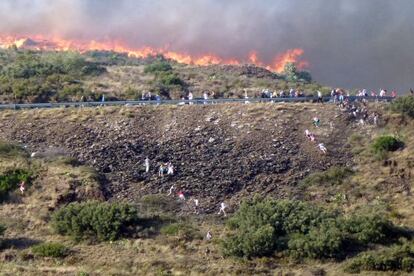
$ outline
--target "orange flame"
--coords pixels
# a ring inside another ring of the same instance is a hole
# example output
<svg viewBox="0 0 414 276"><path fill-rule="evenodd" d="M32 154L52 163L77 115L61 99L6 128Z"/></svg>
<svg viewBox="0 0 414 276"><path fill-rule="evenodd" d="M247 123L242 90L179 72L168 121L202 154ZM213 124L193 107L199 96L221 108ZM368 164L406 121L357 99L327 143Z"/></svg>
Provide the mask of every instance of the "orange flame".
<svg viewBox="0 0 414 276"><path fill-rule="evenodd" d="M153 48L149 47L133 48L129 47L120 41L110 41L102 42L93 40L88 42L83 41L62 39L57 37L46 38L40 35L31 35L27 37L8 35L0 35L0 48L7 48L14 47L33 50L56 51L78 51L82 53L88 51L94 50L103 51L111 51L123 53L127 53L130 57L143 58L160 54L168 58L181 63L197 65L201 66L225 64L232 65L239 65L247 62L267 69L279 73L283 72L284 68L287 63L295 63L298 69L303 69L309 66L308 62L302 59L304 52L302 49L291 49L283 53L276 56L271 64L267 64L261 61L256 51L252 51L246 60L239 60L234 58L230 59L226 59L213 54L191 55L186 53L170 51L166 48Z"/></svg>

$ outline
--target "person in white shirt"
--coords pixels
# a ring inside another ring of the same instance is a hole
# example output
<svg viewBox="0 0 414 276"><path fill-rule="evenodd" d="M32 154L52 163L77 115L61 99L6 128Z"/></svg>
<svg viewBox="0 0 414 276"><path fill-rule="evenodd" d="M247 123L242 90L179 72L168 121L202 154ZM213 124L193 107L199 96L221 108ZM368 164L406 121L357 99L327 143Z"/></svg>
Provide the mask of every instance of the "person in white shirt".
<svg viewBox="0 0 414 276"><path fill-rule="evenodd" d="M167 196L170 196L173 192L175 190L175 186L173 185L172 185L169 190L169 194L168 192Z"/></svg>
<svg viewBox="0 0 414 276"><path fill-rule="evenodd" d="M222 212L225 218L227 215L225 210L227 207L227 206L223 201L220 205L220 208L218 214L219 216Z"/></svg>
<svg viewBox="0 0 414 276"><path fill-rule="evenodd" d="M327 154L327 149L323 143L319 143L321 144L318 144L319 149L325 154Z"/></svg>
<svg viewBox="0 0 414 276"><path fill-rule="evenodd" d="M204 104L207 104L208 96L207 92L204 92L203 97L205 101L204 100Z"/></svg>
<svg viewBox="0 0 414 276"><path fill-rule="evenodd" d="M189 92L188 96L188 100L191 101L193 100L193 96L192 92ZM194 103L192 102L188 103L191 105Z"/></svg>
<svg viewBox="0 0 414 276"><path fill-rule="evenodd" d="M323 103L323 96L322 92L318 90L317 92L318 102Z"/></svg>
<svg viewBox="0 0 414 276"><path fill-rule="evenodd" d="M197 199L193 199L194 203L194 212L195 214L199 214L199 200Z"/></svg>
<svg viewBox="0 0 414 276"><path fill-rule="evenodd" d="M21 192L22 196L24 194L25 188L25 181L22 181L20 184L20 188L19 188Z"/></svg>
<svg viewBox="0 0 414 276"><path fill-rule="evenodd" d="M147 156L144 162L145 169L146 173L149 173L150 167L150 162L148 157Z"/></svg>
<svg viewBox="0 0 414 276"><path fill-rule="evenodd" d="M167 175L173 175L174 173L174 167L171 162L169 164L168 162L167 171Z"/></svg>

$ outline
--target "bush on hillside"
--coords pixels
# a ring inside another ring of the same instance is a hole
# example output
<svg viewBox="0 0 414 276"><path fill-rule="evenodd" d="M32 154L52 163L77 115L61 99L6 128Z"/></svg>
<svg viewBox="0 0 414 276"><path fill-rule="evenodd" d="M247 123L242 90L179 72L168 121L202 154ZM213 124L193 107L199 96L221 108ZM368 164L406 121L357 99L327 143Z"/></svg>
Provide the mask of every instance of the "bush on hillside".
<svg viewBox="0 0 414 276"><path fill-rule="evenodd" d="M328 211L313 204L296 201L279 201L271 199L261 200L256 197L253 201L243 201L239 210L229 221L229 226L232 232L222 243L224 255L248 258L271 255L276 252L282 252L295 258L313 258L317 259L330 258L342 258L349 254L347 248L360 249L372 243L381 243L405 235L385 218L378 215L363 214L357 215L352 215L348 218L336 212Z"/></svg>
<svg viewBox="0 0 414 276"><path fill-rule="evenodd" d="M322 258L342 258L346 253L347 233L342 230L335 219L332 219L325 221L319 226L311 228L308 234L293 234L288 241L288 247L289 255L295 258L313 258L317 259Z"/></svg>
<svg viewBox="0 0 414 276"><path fill-rule="evenodd" d="M404 97L400 97L396 99L391 103L390 107L392 111L414 118L414 97L412 96L406 96Z"/></svg>
<svg viewBox="0 0 414 276"><path fill-rule="evenodd" d="M259 227L252 227L252 229L245 231L240 235L234 235L223 241L223 251L224 255L228 256L245 257L249 258L254 257L268 256L272 254L275 250L276 242L277 238L275 234L275 229L271 225L267 224Z"/></svg>
<svg viewBox="0 0 414 276"><path fill-rule="evenodd" d="M373 148L374 153L379 154L385 152L395 151L403 147L404 146L403 142L396 138L392 136L386 135L388 136L381 136L375 139L372 145L372 150Z"/></svg>
<svg viewBox="0 0 414 276"><path fill-rule="evenodd" d="M0 175L0 202L1 202L7 199L9 195L9 193L15 190L19 187L19 183L23 181L27 183L30 181L31 174L28 172L24 170L16 170L12 171L9 171L2 175Z"/></svg>
<svg viewBox="0 0 414 276"><path fill-rule="evenodd" d="M328 171L313 173L306 177L301 183L302 185L306 186L323 185L327 185L334 186L341 185L345 179L349 176L353 174L353 172L351 169L344 167L332 167L327 170Z"/></svg>
<svg viewBox="0 0 414 276"><path fill-rule="evenodd" d="M253 257L271 255L276 249L285 250L287 237L292 234L308 234L310 229L320 224L326 219L336 217L335 213L328 212L316 206L297 201L291 201L261 200L257 198L252 201L246 201L242 203L239 210L229 221L230 228L236 233L223 242L223 251L225 255L231 255L241 257Z"/></svg>
<svg viewBox="0 0 414 276"><path fill-rule="evenodd" d="M184 85L184 81L179 78L176 73L162 73L157 76L157 82L162 85L167 86L182 86Z"/></svg>
<svg viewBox="0 0 414 276"><path fill-rule="evenodd" d="M161 72L169 72L173 70L172 66L167 62L165 61L156 61L148 65L144 68L144 73L148 73L157 74Z"/></svg>
<svg viewBox="0 0 414 276"><path fill-rule="evenodd" d="M387 219L383 215L379 214L357 214L359 215L354 215L343 221L342 228L347 232L352 235L353 238L365 246L369 243L379 243L383 242L388 238L394 236L395 232L398 232L395 226Z"/></svg>
<svg viewBox="0 0 414 276"><path fill-rule="evenodd" d="M5 228L7 227L1 224L0 225L0 236L3 236L5 231L6 231L7 228Z"/></svg>
<svg viewBox="0 0 414 276"><path fill-rule="evenodd" d="M87 238L94 238L100 241L116 240L117 239L128 234L132 227L136 226L139 221L137 210L133 207L129 205L116 203L86 202L88 203L72 203L54 213L52 220L52 226L58 234L72 236L75 240L79 240Z"/></svg>
<svg viewBox="0 0 414 276"><path fill-rule="evenodd" d="M287 63L284 68L283 75L284 75L286 80L290 82L295 82L300 81L308 83L310 83L312 82L312 78L311 74L307 71L298 71L296 66L295 63Z"/></svg>
<svg viewBox="0 0 414 276"><path fill-rule="evenodd" d="M186 241L190 241L196 239L202 239L202 236L197 229L193 227L190 223L182 222L180 223L173 223L163 226L160 230L161 234L163 234L169 236L173 236Z"/></svg>
<svg viewBox="0 0 414 276"><path fill-rule="evenodd" d="M17 145L2 141L0 141L0 156L5 157L14 157L25 154L25 152L22 147L21 147Z"/></svg>
<svg viewBox="0 0 414 276"><path fill-rule="evenodd" d="M43 244L36 245L32 247L31 248L32 253L36 256L42 257L63 258L67 255L69 250L63 245L59 243L41 243Z"/></svg>
<svg viewBox="0 0 414 276"><path fill-rule="evenodd" d="M380 252L363 253L350 261L345 267L345 272L352 273L359 273L362 271L399 271L412 272L414 269L414 244L404 243L401 245L396 245L390 248L385 249Z"/></svg>
<svg viewBox="0 0 414 276"><path fill-rule="evenodd" d="M2 246L2 240L1 238L4 234L6 230L7 229L5 225L1 224L0 225L0 250Z"/></svg>

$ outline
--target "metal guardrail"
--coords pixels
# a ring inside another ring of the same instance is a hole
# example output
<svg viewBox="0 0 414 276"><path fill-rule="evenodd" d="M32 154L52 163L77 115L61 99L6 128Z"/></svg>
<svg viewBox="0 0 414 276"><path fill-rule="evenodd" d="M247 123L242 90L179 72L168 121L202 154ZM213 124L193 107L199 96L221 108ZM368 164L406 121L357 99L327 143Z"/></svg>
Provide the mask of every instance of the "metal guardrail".
<svg viewBox="0 0 414 276"><path fill-rule="evenodd" d="M259 98L237 99L230 98L216 99L210 99L206 100L202 99L188 100L164 100L132 101L117 101L95 102L72 102L50 103L20 104L0 104L0 110L13 109L39 109L54 108L85 107L112 106L127 106L160 105L169 105L206 104L238 103L255 103L264 102L279 103L288 102L292 103L297 102L316 102L318 98L316 97L278 97L276 98ZM364 99L368 101L378 101L389 102L393 100L393 97L363 97L351 96L346 98L351 102ZM323 97L323 102L333 102L332 97Z"/></svg>

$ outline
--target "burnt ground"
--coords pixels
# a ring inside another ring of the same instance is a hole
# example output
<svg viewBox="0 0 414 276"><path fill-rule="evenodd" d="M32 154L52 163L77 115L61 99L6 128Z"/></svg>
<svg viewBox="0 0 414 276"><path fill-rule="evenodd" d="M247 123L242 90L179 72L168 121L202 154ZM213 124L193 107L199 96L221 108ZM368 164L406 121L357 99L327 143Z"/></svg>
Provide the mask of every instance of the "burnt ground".
<svg viewBox="0 0 414 276"><path fill-rule="evenodd" d="M218 202L224 200L235 206L242 198L256 194L265 194L280 198L292 198L301 196L296 186L298 182L311 172L322 170L334 165L350 165L352 157L346 142L354 127L335 106L314 104L270 104L232 104L201 106L115 107L88 109L62 109L50 110L6 111L0 112L0 138L27 146L30 151L40 154L55 151L63 152L96 169L104 178L102 185L108 200L125 200L134 202L144 195L161 193L166 194L172 184L189 195L198 198L207 211L215 210ZM321 154L313 143L309 142L303 133L307 127L314 132L318 140L326 144L329 152L326 156ZM160 162L172 162L176 171L174 176L157 177ZM312 119L315 115L322 119L321 129L312 128ZM151 161L150 174L145 174L144 161L147 155Z"/></svg>

